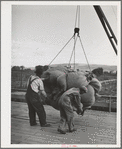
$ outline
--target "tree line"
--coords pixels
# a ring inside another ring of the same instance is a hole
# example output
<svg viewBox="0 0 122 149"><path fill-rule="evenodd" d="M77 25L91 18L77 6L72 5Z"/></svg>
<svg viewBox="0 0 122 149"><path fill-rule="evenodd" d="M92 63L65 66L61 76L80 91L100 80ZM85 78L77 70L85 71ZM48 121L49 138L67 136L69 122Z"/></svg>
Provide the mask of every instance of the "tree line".
<svg viewBox="0 0 122 149"><path fill-rule="evenodd" d="M31 69L29 68L25 68L25 66L12 66L11 70L13 71L17 71L26 70L31 71Z"/></svg>

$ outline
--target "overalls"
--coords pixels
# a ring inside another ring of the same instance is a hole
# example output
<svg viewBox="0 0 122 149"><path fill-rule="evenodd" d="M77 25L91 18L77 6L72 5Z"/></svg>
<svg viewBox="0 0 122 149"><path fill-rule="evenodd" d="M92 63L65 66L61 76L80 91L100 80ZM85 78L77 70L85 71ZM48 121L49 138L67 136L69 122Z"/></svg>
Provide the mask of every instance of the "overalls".
<svg viewBox="0 0 122 149"><path fill-rule="evenodd" d="M39 94L33 91L31 87L31 83L36 79L38 78L36 78L31 81L29 81L29 83L26 94L26 99L28 106L29 111L30 125L35 125L36 123L36 111L39 119L40 125L45 125L46 123L46 115L43 104L39 101L40 96L39 95Z"/></svg>

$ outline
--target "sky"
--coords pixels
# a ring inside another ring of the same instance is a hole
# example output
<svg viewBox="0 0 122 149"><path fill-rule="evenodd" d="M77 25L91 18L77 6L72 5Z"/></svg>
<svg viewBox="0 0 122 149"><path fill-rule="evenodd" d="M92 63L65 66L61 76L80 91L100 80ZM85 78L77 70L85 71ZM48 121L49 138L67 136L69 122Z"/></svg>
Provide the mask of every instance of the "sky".
<svg viewBox="0 0 122 149"><path fill-rule="evenodd" d="M77 5L12 5L12 35L11 58L11 66L17 66L34 67L37 65L48 65L69 40L74 33L76 14ZM117 65L117 57L114 51L98 17L92 5L80 5L80 36L89 64ZM102 5L101 7L115 35L117 38L117 5ZM51 64L69 63L70 58L74 43L74 39L73 38L58 56ZM87 64L85 56L79 40L77 40L75 50L75 62L78 63ZM74 59L72 58L71 62L74 62Z"/></svg>

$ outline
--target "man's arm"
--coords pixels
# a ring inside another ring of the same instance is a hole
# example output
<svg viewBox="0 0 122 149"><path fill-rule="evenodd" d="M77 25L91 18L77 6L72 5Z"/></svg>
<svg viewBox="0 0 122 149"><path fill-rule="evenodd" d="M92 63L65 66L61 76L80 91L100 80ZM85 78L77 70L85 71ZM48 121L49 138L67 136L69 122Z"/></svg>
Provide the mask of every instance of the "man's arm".
<svg viewBox="0 0 122 149"><path fill-rule="evenodd" d="M76 95L74 96L75 100L75 102L77 106L78 109L82 109L81 101L81 97L79 93L78 95Z"/></svg>
<svg viewBox="0 0 122 149"><path fill-rule="evenodd" d="M44 89L44 86L42 80L40 78L39 85L39 93L40 99L41 101L45 101L47 97L47 95Z"/></svg>
<svg viewBox="0 0 122 149"><path fill-rule="evenodd" d="M45 91L43 90L44 91L39 91L38 93L40 102L43 103L45 103L45 101L47 97L47 95Z"/></svg>
<svg viewBox="0 0 122 149"><path fill-rule="evenodd" d="M83 115L84 112L83 105L81 102L81 96L79 95L75 97L75 98L77 105L77 111L76 111L78 115Z"/></svg>
<svg viewBox="0 0 122 149"><path fill-rule="evenodd" d="M44 91L40 91L42 95L46 98L47 98L47 95L45 91L43 90Z"/></svg>

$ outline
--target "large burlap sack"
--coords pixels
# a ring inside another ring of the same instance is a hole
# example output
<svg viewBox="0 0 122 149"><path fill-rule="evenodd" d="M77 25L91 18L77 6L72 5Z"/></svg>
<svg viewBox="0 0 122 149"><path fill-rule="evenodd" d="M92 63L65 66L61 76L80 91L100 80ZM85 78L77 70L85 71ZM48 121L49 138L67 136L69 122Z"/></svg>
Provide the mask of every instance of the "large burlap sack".
<svg viewBox="0 0 122 149"><path fill-rule="evenodd" d="M95 89L95 90L97 94L100 90L101 91L102 86L99 80L95 79L97 78L92 78L92 79L89 84Z"/></svg>
<svg viewBox="0 0 122 149"><path fill-rule="evenodd" d="M81 103L82 103L84 108L91 107L95 102L95 92L94 88L90 85L88 85L87 88L88 89L87 93L81 94ZM58 110L59 110L59 105L58 101L59 101L61 96L57 96L59 97L55 99L57 100L55 100L49 96L48 95L48 99L47 104Z"/></svg>
<svg viewBox="0 0 122 149"><path fill-rule="evenodd" d="M64 72L57 70L53 70L55 71L46 71L43 73L43 77L46 81L47 82L51 84L52 85L56 85L57 83L57 79L60 75L64 74Z"/></svg>
<svg viewBox="0 0 122 149"><path fill-rule="evenodd" d="M88 89L87 93L81 94L81 103L82 103L84 108L87 107L92 106L95 102L95 92L94 88L90 85L88 85L87 88Z"/></svg>
<svg viewBox="0 0 122 149"><path fill-rule="evenodd" d="M71 88L74 87L78 88L82 88L82 86L87 86L88 84L88 82L85 75L82 74L84 73L72 72L68 72L70 73L66 73L62 75L57 78L57 83L59 87L62 91L66 91L66 90Z"/></svg>
<svg viewBox="0 0 122 149"><path fill-rule="evenodd" d="M67 89L69 89L73 87L80 88L83 86L87 86L88 84L86 77L84 74L85 73L79 72L71 72L67 74L66 83L67 81Z"/></svg>
<svg viewBox="0 0 122 149"><path fill-rule="evenodd" d="M61 75L62 75L68 71L66 67L60 66L56 66L58 67L51 67L45 71L43 72L42 77L43 78L47 80L47 82L48 82L52 85L53 84L55 86L57 82L57 78Z"/></svg>

